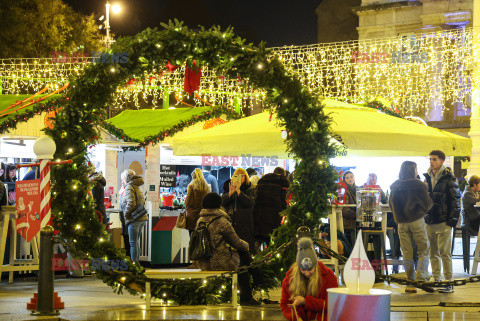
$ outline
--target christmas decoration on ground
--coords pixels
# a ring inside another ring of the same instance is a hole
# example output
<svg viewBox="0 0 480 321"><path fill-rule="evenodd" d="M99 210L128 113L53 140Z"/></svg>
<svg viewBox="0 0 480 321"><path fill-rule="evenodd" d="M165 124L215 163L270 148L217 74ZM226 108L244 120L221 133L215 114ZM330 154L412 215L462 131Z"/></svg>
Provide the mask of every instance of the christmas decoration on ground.
<svg viewBox="0 0 480 321"><path fill-rule="evenodd" d="M191 64L195 60L197 69L206 66L227 77L235 79L240 76L243 82L265 91L264 108L276 107L277 119L289 134L285 141L288 150L297 163L294 179L291 189L293 196L290 207L283 213L286 217L285 223L276 230L273 243L268 252L259 254L253 264L260 262L269 284L264 284L265 288L276 286L294 260L295 248L290 246L281 253L277 251L294 239L297 227L305 225L314 230L329 210L328 193L334 193L337 174L327 160L335 155L336 148L330 141L331 132L329 128L330 119L324 112L317 94L304 88L299 78L292 72L288 71L279 59L262 43L256 47L235 36L231 29L221 30L218 26L207 30L202 27L196 33L177 21L163 26L164 30L148 29L134 36L118 39L111 50L115 53L128 53L129 61L121 64L116 62L92 64L86 67L80 76L71 79L66 98L59 99L52 103L58 107L56 116L52 121L54 126L44 131L56 141L57 148L55 159L73 159L73 166L58 166L52 170L52 212L54 216L54 228L60 230L70 253L77 257L107 261L116 260L127 260L128 270L122 271L99 269L94 273L119 294L125 289L133 294L144 291L145 285L144 268L126 258L123 252L108 241L109 234L95 216L93 199L87 195L91 184L88 178L87 153L88 145L98 142L98 127L105 118L106 106L110 103L117 88L139 74L157 72L170 62L175 65ZM188 296L189 303L202 304L211 299L225 300L224 294L211 292L215 286L209 286L199 296ZM152 294L162 299L162 290L170 285L165 281L152 280ZM177 283L170 286L174 289L171 295L178 298L187 296ZM161 142L164 137L162 133L143 143ZM172 133L181 129L173 128Z"/></svg>

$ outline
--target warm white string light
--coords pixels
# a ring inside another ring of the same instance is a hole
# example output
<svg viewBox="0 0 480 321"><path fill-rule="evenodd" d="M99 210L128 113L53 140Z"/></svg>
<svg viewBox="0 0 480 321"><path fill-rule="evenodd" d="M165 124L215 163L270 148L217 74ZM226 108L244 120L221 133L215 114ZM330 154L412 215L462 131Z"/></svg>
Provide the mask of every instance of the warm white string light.
<svg viewBox="0 0 480 321"><path fill-rule="evenodd" d="M453 106L465 112L471 107L471 83L470 78L475 59L472 55L472 29L442 31L426 34L302 46L293 46L272 48L274 52L289 70L297 73L305 86L310 90L316 90L324 97L350 102L364 101L380 96L391 102L398 108L407 114L413 114L424 110L427 114L434 105L444 111L447 106ZM0 59L0 87L3 94L16 94L29 90L39 91L49 83L60 85L67 82L68 77L81 74L84 66L93 62L92 58L82 58L83 62L69 62L57 63L50 58ZM180 66L176 71L172 72L154 70L134 77L137 81L130 81L127 87L119 87L113 100L112 107L122 109L126 106L133 108L141 108L146 102L154 108L162 108L163 96L173 92L179 100L187 100L188 96L183 90L184 67ZM202 69L202 79L197 93L200 98L193 97L194 105L203 106L205 101L213 105L222 105L233 106L237 102L241 108L252 108L254 104L262 101L266 93L251 86L247 79L230 79L205 66ZM170 105L177 105L179 101L170 101ZM55 86L51 86L49 92L55 90Z"/></svg>

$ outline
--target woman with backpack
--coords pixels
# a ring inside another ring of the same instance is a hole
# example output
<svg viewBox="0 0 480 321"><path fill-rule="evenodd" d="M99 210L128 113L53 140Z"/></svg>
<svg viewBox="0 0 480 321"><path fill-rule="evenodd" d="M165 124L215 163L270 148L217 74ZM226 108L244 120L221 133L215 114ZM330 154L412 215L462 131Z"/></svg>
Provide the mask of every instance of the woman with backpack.
<svg viewBox="0 0 480 321"><path fill-rule="evenodd" d="M144 184L143 178L139 176L131 169L126 169L121 175L122 184L125 184L125 190L120 202L120 208L123 213L125 222L128 232L131 258L133 262L138 261L140 256L140 237L147 220L148 220L148 215L141 216L136 219L132 216L132 212L136 210L140 205L144 205L145 202L143 193L140 187Z"/></svg>
<svg viewBox="0 0 480 321"><path fill-rule="evenodd" d="M203 199L203 208L200 212L197 223L197 227L204 225L207 227L213 252L212 257L197 260L197 264L201 270L214 271L232 271L237 270L240 263L240 258L238 252L248 252L249 247L247 242L241 240L235 232L230 222L229 217L224 211L220 209L222 201L221 197L216 193L208 193Z"/></svg>

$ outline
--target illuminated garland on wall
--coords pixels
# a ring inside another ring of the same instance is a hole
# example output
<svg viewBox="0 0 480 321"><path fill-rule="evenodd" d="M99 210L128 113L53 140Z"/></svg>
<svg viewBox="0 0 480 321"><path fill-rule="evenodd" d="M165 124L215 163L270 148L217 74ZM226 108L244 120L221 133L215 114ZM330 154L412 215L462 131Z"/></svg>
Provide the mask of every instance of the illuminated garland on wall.
<svg viewBox="0 0 480 321"><path fill-rule="evenodd" d="M374 97L381 96L399 108L400 113L407 115L424 111L428 114L437 107L441 114L449 101L460 111L467 112L471 103L471 74L476 57L472 57L472 29L464 30L447 30L441 32L417 35L312 45L308 46L293 46L273 48L273 51L288 69L297 73L304 86L311 91L317 90L324 97L350 102L368 101ZM3 93L19 93L28 89L39 90L50 82L66 82L69 77L79 75L85 66L93 63L90 57L86 63L53 63L53 59L8 59L0 60L0 81L3 81ZM178 97L183 98L183 63L171 62L178 65L178 69L172 72L163 72L159 69L133 74L132 79L139 80L126 87L118 87L111 103L112 108L122 108L128 103L132 104L132 108L140 108L142 101L148 101L157 109L165 92L175 93ZM264 100L266 93L231 75L203 66L201 87L198 92L201 98L215 105L233 105L235 97L239 97L242 108L251 108L255 102Z"/></svg>

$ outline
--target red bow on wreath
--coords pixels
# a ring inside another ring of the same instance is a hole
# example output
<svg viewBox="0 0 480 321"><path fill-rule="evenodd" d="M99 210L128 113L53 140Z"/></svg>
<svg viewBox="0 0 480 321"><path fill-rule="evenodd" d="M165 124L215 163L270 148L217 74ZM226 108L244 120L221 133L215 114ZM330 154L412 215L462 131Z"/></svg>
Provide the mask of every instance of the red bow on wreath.
<svg viewBox="0 0 480 321"><path fill-rule="evenodd" d="M200 67L196 68L196 63L194 60L193 63L194 69L191 69L186 63L185 70L184 87L184 91L191 94L192 93L198 89L200 85L201 73L201 69Z"/></svg>

